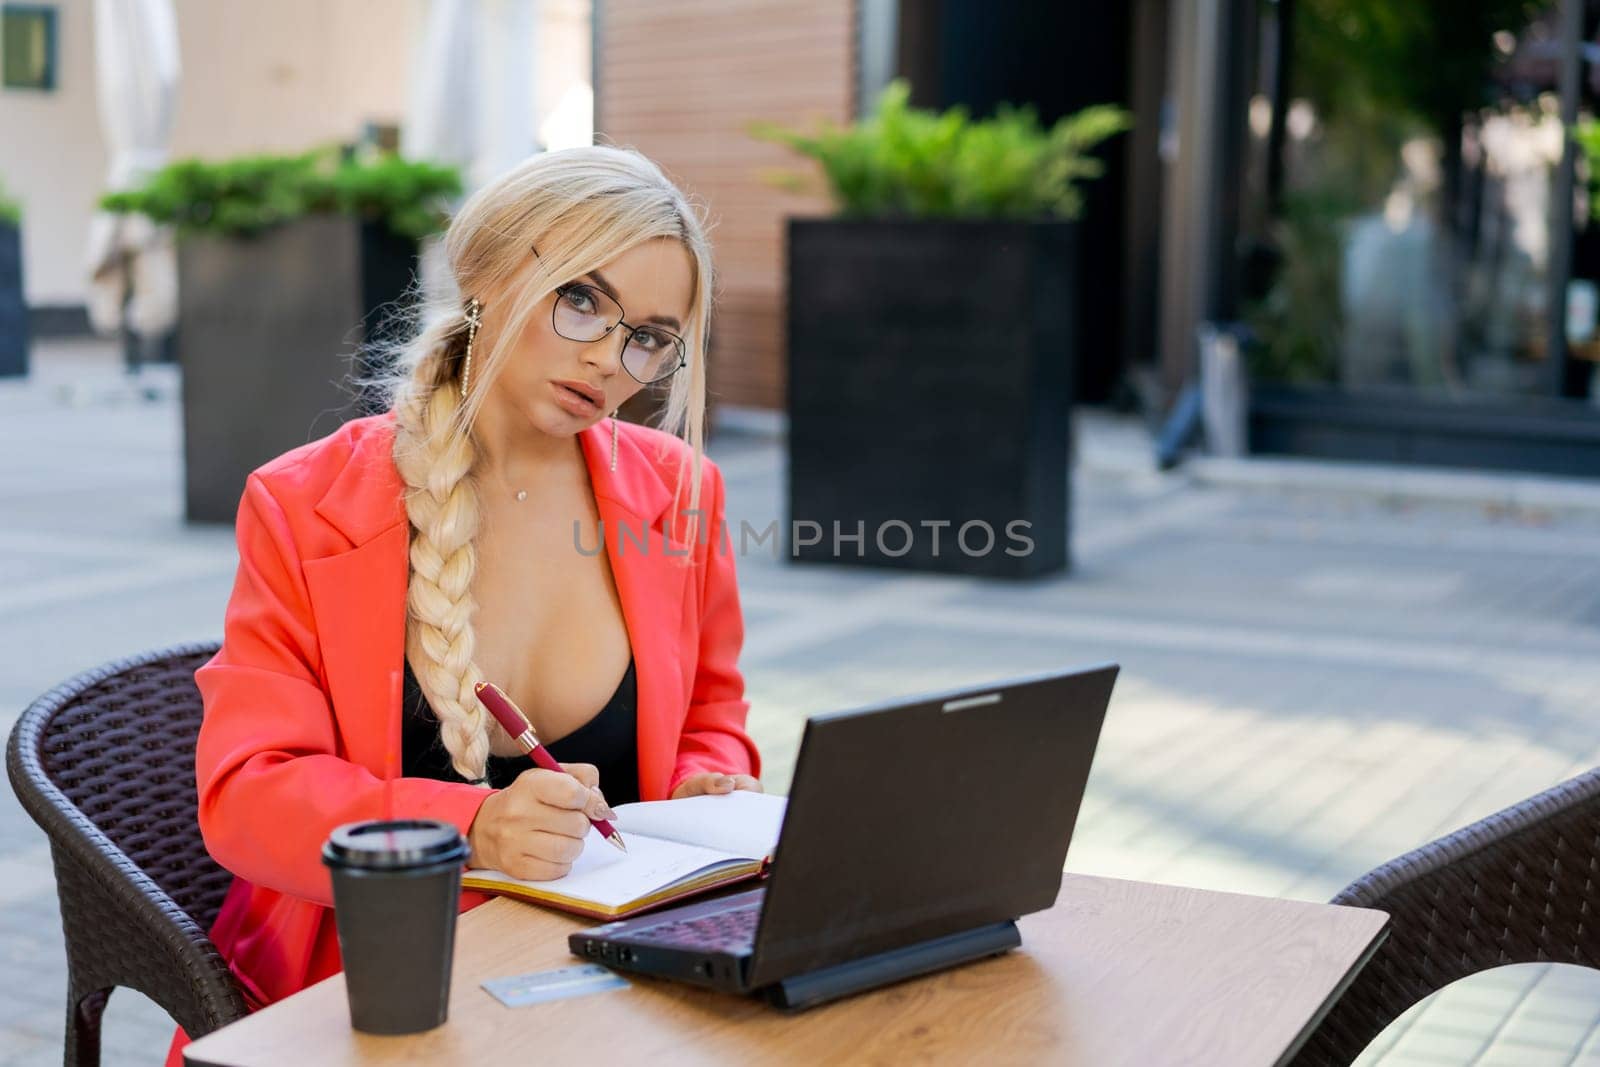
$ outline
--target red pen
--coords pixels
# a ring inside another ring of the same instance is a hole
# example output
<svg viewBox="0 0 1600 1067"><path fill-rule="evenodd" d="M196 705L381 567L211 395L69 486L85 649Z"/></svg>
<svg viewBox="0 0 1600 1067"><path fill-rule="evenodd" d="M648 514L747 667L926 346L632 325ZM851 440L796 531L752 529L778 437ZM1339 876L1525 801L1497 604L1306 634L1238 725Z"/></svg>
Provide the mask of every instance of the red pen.
<svg viewBox="0 0 1600 1067"><path fill-rule="evenodd" d="M565 773L559 763L537 739L527 718L514 703L492 683L480 682L475 685L475 692L483 704L537 765L545 769ZM623 852L627 851L620 835L608 820L590 818L591 824L613 845Z"/></svg>

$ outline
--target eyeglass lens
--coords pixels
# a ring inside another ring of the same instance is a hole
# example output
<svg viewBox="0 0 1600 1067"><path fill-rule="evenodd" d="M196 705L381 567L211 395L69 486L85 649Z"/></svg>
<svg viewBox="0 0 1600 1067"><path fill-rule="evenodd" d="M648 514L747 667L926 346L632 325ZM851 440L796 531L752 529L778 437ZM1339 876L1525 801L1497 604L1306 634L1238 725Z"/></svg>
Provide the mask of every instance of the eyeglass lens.
<svg viewBox="0 0 1600 1067"><path fill-rule="evenodd" d="M621 322L622 310L610 296L593 287L579 284L568 287L558 296L553 315L556 332L567 339L587 342L596 341L610 333ZM683 342L672 333L645 324L633 330L622 355L623 364L636 379L646 383L669 376L682 362Z"/></svg>

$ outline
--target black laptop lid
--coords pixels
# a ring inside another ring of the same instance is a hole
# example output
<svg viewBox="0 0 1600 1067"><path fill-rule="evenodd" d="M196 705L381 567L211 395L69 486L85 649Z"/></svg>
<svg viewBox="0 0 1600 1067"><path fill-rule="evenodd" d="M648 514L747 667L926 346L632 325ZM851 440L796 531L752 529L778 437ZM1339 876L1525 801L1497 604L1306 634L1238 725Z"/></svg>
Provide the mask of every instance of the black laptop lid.
<svg viewBox="0 0 1600 1067"><path fill-rule="evenodd" d="M750 985L761 986L792 975L1047 908L1056 901L1067 851L1118 667L1106 665L1068 673L1051 672L855 710L811 717L807 722L756 940Z"/></svg>

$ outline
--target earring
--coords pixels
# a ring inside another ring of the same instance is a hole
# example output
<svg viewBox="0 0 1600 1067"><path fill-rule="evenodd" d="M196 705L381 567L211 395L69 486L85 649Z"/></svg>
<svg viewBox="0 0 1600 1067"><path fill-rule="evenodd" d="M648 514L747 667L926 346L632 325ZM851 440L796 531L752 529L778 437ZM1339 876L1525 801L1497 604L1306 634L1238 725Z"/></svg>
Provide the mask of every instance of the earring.
<svg viewBox="0 0 1600 1067"><path fill-rule="evenodd" d="M617 452L617 440L618 436L616 416L620 410L620 408L612 412L612 430L610 470L614 472L616 468Z"/></svg>
<svg viewBox="0 0 1600 1067"><path fill-rule="evenodd" d="M476 297L469 302L466 314L466 320L469 329L465 360L460 390L462 400L466 399L468 395L473 342L481 320L482 305Z"/></svg>

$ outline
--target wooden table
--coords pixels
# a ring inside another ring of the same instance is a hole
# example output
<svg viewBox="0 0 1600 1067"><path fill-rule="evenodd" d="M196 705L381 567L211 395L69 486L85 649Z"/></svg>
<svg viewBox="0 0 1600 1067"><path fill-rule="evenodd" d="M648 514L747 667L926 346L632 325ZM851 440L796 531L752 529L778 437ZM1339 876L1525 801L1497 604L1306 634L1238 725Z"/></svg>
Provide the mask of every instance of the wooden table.
<svg viewBox="0 0 1600 1067"><path fill-rule="evenodd" d="M494 900L460 916L448 1021L430 1032L402 1037L374 1037L351 1030L343 977L339 974L191 1044L186 1051L190 1067L349 1064L479 1064L516 1061L669 1064L957 1063L1155 1064L1273 1064L1285 1060L1379 943L1389 920L1383 912L1067 874L1055 908L1019 919L1022 947L993 958L787 1016L762 1002L635 975L630 988L515 1009L504 1007L478 985L489 978L577 964L566 948L566 934L592 922L507 899Z"/></svg>

